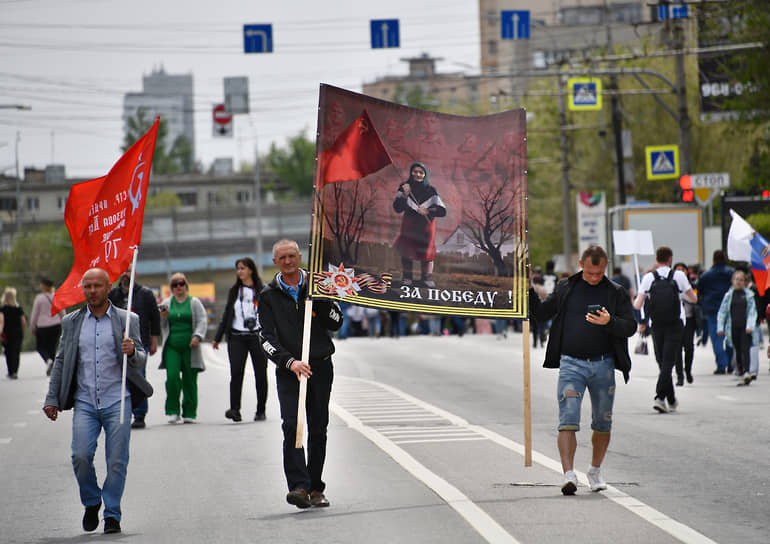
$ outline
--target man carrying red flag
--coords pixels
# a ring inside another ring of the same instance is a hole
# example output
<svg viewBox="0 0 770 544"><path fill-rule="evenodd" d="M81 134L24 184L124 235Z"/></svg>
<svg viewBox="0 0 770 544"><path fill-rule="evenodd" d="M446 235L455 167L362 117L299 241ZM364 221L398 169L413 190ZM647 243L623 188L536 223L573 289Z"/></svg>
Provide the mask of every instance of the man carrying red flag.
<svg viewBox="0 0 770 544"><path fill-rule="evenodd" d="M68 196L65 212L65 221L72 241L74 253L74 264L66 280L54 295L52 314L84 300L80 282L84 272L91 268L98 267L106 271L112 283L131 263L133 251L140 244L146 194L159 123L159 117L148 132L133 145L116 163L106 176L73 185Z"/></svg>

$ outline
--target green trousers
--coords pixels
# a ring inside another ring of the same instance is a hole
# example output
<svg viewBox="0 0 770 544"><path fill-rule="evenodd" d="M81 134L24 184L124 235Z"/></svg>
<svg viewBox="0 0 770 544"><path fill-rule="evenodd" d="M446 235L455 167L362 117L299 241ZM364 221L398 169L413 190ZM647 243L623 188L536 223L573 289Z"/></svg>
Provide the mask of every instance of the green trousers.
<svg viewBox="0 0 770 544"><path fill-rule="evenodd" d="M165 408L166 415L180 415L180 393L182 397L181 409L182 418L196 419L198 400L197 377L199 370L191 367L191 349L189 345L190 339L189 334L176 338L173 333L165 344L164 359L167 373L166 388L167 394Z"/></svg>

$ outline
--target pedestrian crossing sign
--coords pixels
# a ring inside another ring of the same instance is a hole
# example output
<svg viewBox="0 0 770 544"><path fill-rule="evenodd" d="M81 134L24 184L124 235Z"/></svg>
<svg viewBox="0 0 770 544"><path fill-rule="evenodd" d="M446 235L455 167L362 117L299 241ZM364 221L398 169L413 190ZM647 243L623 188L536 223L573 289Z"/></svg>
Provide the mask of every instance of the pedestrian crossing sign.
<svg viewBox="0 0 770 544"><path fill-rule="evenodd" d="M646 146L645 149L647 179L652 180L678 178L680 170L679 167L678 145L663 145L661 146Z"/></svg>
<svg viewBox="0 0 770 544"><path fill-rule="evenodd" d="M568 79L569 99L569 109L572 111L594 111L602 109L601 86L601 80L598 78L572 78Z"/></svg>

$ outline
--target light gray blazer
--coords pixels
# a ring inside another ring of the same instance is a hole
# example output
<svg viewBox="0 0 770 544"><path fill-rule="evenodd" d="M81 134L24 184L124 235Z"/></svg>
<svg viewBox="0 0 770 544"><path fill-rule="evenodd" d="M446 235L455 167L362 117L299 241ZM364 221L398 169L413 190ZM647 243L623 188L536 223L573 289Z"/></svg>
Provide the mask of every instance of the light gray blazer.
<svg viewBox="0 0 770 544"><path fill-rule="evenodd" d="M208 320L205 308L202 302L196 297L190 296L191 302L193 336L198 336L201 343L205 338L208 325ZM191 367L203 371L205 370L205 365L200 344L197 348L191 349ZM163 339L163 348L160 352L163 354L170 330L168 319L161 317L161 331ZM171 297L162 300L161 304L167 308L170 308ZM164 369L166 368L163 356L159 368Z"/></svg>
<svg viewBox="0 0 770 544"><path fill-rule="evenodd" d="M71 409L74 404L74 394L77 389L77 366L79 359L79 341L82 325L87 313L87 306L65 316L62 321L62 335L49 382L49 389L44 406L54 406L61 410ZM153 394L153 388L139 372L145 365L147 356L141 341L138 316L132 311L129 334L135 345L135 353L127 359L127 387L131 392L132 401L134 405ZM122 356L121 345L125 328L126 311L112 305L110 312L114 339L117 353Z"/></svg>

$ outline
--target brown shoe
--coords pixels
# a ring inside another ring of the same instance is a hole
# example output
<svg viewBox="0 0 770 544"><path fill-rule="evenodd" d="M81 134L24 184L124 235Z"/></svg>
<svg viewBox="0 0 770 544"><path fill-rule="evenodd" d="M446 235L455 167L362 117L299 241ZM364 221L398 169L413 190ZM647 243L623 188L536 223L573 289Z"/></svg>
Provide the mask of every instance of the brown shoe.
<svg viewBox="0 0 770 544"><path fill-rule="evenodd" d="M303 509L308 508L312 506L310 497L305 489L301 488L297 488L289 492L286 497L286 501L290 504L294 505L298 508Z"/></svg>
<svg viewBox="0 0 770 544"><path fill-rule="evenodd" d="M326 507L330 506L330 503L323 493L320 491L311 491L310 496L310 502L313 507Z"/></svg>

